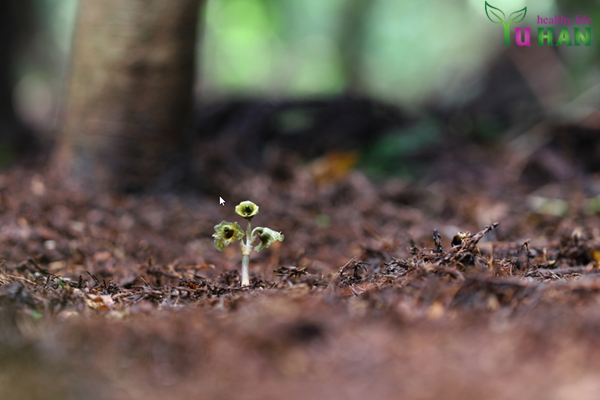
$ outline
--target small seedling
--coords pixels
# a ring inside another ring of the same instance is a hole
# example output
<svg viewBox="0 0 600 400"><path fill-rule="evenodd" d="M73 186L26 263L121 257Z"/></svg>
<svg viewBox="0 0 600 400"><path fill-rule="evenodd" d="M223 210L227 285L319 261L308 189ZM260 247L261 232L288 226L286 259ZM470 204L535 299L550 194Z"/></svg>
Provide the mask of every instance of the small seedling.
<svg viewBox="0 0 600 400"><path fill-rule="evenodd" d="M235 207L235 212L244 218L248 221L246 232L235 222L229 222L223 221L219 224L215 226L214 241L216 247L219 251L223 251L229 244L239 241L246 235L246 243L242 240L240 244L242 255L242 263L241 286L249 286L249 260L253 244L257 237L261 242L254 248L257 252L270 246L276 241L284 241L284 235L280 232L275 231L265 227L258 227L251 230L251 220L259 211L259 207L251 201L244 201Z"/></svg>

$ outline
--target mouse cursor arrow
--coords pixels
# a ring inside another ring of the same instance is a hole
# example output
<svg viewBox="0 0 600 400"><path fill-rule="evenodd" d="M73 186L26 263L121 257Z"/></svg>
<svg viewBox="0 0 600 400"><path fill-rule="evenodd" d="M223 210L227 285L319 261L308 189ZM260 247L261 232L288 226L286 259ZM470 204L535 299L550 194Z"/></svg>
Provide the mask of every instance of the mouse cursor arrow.
<svg viewBox="0 0 600 400"><path fill-rule="evenodd" d="M225 205L225 200L223 200L220 196L219 199L219 204L223 206Z"/></svg>

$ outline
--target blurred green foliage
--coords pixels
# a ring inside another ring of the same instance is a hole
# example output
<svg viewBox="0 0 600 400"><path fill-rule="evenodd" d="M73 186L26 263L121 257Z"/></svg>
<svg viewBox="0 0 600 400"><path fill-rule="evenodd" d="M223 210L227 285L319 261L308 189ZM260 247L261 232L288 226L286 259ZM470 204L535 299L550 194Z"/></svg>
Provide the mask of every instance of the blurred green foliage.
<svg viewBox="0 0 600 400"><path fill-rule="evenodd" d="M353 92L392 102L408 109L418 109L424 104L436 104L442 108L463 103L477 95L480 84L493 59L506 49L502 44L502 30L485 17L484 0L430 0L418 2L386 0L209 0L203 13L205 24L199 32L198 94L206 99L236 95L263 96L269 98L319 96ZM63 79L68 70L69 53L78 0L36 0L38 4L39 39L20 64L19 74L26 84L16 86L24 91L16 97L41 125L54 117L47 111L59 105ZM405 153L423 148L440 137L443 128L428 120L409 131L390 132L368 150L362 163L376 175L397 172L408 174L398 162ZM521 26L537 27L537 16L588 14L597 23L600 19L600 3L596 0L492 0L492 4L508 12L527 6L528 12ZM561 47L559 52L572 80L567 100L572 99L598 84L600 76L599 54L595 31L592 47ZM484 136L496 136L505 130L494 120L483 116L473 116L471 123L482 127ZM292 113L281 117L281 124L289 129L309 123L304 116ZM53 101L48 100L48 91L53 93ZM32 82L44 88L31 88Z"/></svg>
<svg viewBox="0 0 600 400"><path fill-rule="evenodd" d="M478 14L482 12L461 0L416 2L400 2L393 0L332 0L325 2L314 0L297 1L291 0L268 1L258 0L221 0L208 3L204 56L204 86L211 92L244 92L301 95L330 94L343 91L353 84L351 70L358 70L362 85L361 89L367 94L396 101L411 102L422 99L432 92L451 87L457 76L464 76L470 73L495 51L488 43L493 31ZM352 60L358 65L345 65L346 56L345 52L358 53ZM347 45L347 35L352 35L353 45ZM464 29L466 20L471 21L471 29ZM353 8L359 8L363 13L353 13ZM354 15L353 19L345 19L349 15Z"/></svg>
<svg viewBox="0 0 600 400"><path fill-rule="evenodd" d="M203 63L205 70L203 78L206 88L213 91L263 93L326 94L341 91L343 82L339 65L339 56L334 43L335 25L330 22L342 1L332 0L325 2L307 0L300 2L288 0L271 1L253 0L222 0L208 3L205 39L203 43Z"/></svg>
<svg viewBox="0 0 600 400"><path fill-rule="evenodd" d="M422 118L420 122L408 128L401 131L392 131L375 141L365 150L364 155L359 166L371 176L377 178L381 178L392 175L399 176L403 178L410 179L424 174L426 167L420 163L412 162L407 162L407 158L412 155L423 150L428 146L430 146L440 139L443 129L438 122L430 118Z"/></svg>
<svg viewBox="0 0 600 400"><path fill-rule="evenodd" d="M296 96L336 94L358 86L353 82L359 79L358 89L364 94L409 105L433 98L448 102L460 101L464 97L462 86L480 74L490 58L502 51L501 31L484 16L484 0L430 0L419 2L406 2L394 0L211 0L206 2L205 23L198 49L201 59L198 67L201 86L205 95L262 94L273 96ZM43 54L29 57L46 63L55 74L62 75L68 66L68 58L78 0L38 0L38 19L41 27L38 43L32 51ZM556 3L546 0L495 0L494 5L507 10L528 6L528 13L522 25L536 26L536 16L565 12L591 15L596 22L600 17L597 1L561 0ZM597 78L597 47L590 49L562 48L567 65L573 69L581 91ZM48 77L51 82L61 81Z"/></svg>
<svg viewBox="0 0 600 400"><path fill-rule="evenodd" d="M419 2L406 2L394 0L211 0L206 2L205 21L198 49L202 59L198 66L200 86L204 96L240 94L267 95L272 97L334 94L357 88L364 94L410 106L435 98L448 103L464 100L463 86L481 73L490 59L503 50L499 28L485 17L483 0L430 0ZM66 69L78 0L36 0L40 3L38 17L43 27L42 44L45 60L59 70ZM562 0L557 3L546 0L495 0L494 5L507 10L528 6L528 13L522 25L535 27L537 14L552 15L560 11L591 15L594 20L600 18L600 8L585 0ZM578 89L582 90L598 77L596 65L598 50L590 49L562 48L566 62L577 75Z"/></svg>

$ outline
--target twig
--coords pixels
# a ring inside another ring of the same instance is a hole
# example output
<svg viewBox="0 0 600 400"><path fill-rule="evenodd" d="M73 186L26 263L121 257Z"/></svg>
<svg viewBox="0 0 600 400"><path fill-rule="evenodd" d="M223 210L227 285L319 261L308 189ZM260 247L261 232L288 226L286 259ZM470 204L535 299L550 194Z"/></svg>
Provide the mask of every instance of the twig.
<svg viewBox="0 0 600 400"><path fill-rule="evenodd" d="M579 266L575 267L567 267L555 269L540 268L532 270L525 275L525 277L538 272L542 274L546 274L565 275L577 273L580 274L600 274L600 270L596 269L590 266Z"/></svg>
<svg viewBox="0 0 600 400"><path fill-rule="evenodd" d="M28 257L28 262L29 262L40 272L46 275L50 275L50 272L47 270L39 266L32 257Z"/></svg>
<svg viewBox="0 0 600 400"><path fill-rule="evenodd" d="M15 279L21 280L31 284L34 285L37 283L28 279L21 277L8 274L3 274L6 276L10 278Z"/></svg>
<svg viewBox="0 0 600 400"><path fill-rule="evenodd" d="M518 251L517 253L517 257L518 255L523 248L525 248L527 253L526 254L526 270L530 269L529 268L530 262L530 250L529 245L530 239L527 239L521 246Z"/></svg>
<svg viewBox="0 0 600 400"><path fill-rule="evenodd" d="M471 237L466 247L467 250L472 250L477 244L487 233L496 228L499 224L500 223L496 222L494 223L489 225L485 227L482 231L478 232Z"/></svg>
<svg viewBox="0 0 600 400"><path fill-rule="evenodd" d="M434 244L436 248L435 252L441 254L444 252L443 245L442 246L441 236L437 230L438 229L434 229L433 232L433 238Z"/></svg>

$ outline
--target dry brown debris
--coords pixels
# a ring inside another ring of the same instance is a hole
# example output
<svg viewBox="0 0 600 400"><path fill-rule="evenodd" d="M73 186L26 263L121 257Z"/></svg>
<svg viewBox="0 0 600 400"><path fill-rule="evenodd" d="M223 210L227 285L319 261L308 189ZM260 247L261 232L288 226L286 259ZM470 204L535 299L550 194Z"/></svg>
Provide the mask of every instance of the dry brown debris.
<svg viewBox="0 0 600 400"><path fill-rule="evenodd" d="M380 189L356 173L334 183L315 185L307 171L298 170L292 182L275 183L260 175L245 189L261 208L261 215L287 234L285 242L251 259L251 287L239 287L237 249L218 254L211 241L212 228L224 212L216 201L189 194L133 197L90 195L55 188L40 175L16 170L1 176L5 190L0 191L0 253L4 261L0 269L0 398L95 399L224 398L439 399L596 398L600 315L596 307L600 300L598 216L578 214L563 219L534 213L510 197L494 199L513 212L483 228L459 220L482 207L465 207L465 194L456 199L452 190L435 189L445 207L424 212L417 203L397 202L388 185ZM473 204L489 204L490 198L473 194L469 200ZM477 233L464 233L452 241L454 233L470 229ZM463 220L474 221L484 217L475 215Z"/></svg>

